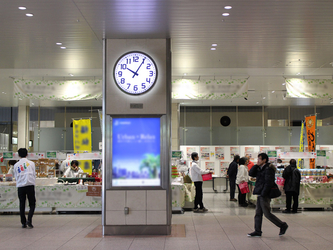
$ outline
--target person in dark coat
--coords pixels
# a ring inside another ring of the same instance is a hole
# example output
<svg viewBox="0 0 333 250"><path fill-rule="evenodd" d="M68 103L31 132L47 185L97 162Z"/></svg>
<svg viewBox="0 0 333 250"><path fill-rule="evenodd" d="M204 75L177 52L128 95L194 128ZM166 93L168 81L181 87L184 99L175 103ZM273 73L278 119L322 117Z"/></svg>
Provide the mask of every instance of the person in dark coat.
<svg viewBox="0 0 333 250"><path fill-rule="evenodd" d="M301 176L300 172L297 168L295 159L291 159L290 161L290 165L286 167L286 168L283 172L283 173L282 177L285 179L284 188L286 196L286 210L283 211L283 213L297 213L298 205L298 201L300 186ZM293 208L291 212L291 202L293 198Z"/></svg>
<svg viewBox="0 0 333 250"><path fill-rule="evenodd" d="M271 213L270 203L271 199L269 195L271 190L274 185L275 181L275 173L276 169L273 164L268 163L268 155L265 153L259 153L258 158L257 165L253 166L250 171L249 175L256 178L255 188L254 189L253 194L258 195L257 200L255 218L255 231L247 235L253 237L260 237L262 234L262 221L263 215L274 224L280 228L279 236L284 235L288 227L287 223L282 221Z"/></svg>
<svg viewBox="0 0 333 250"><path fill-rule="evenodd" d="M237 199L235 199L235 192L236 184L236 180L238 169L238 165L240 157L239 155L235 155L234 158L233 162L231 162L227 171L228 179L229 177L230 189L230 201L237 201Z"/></svg>

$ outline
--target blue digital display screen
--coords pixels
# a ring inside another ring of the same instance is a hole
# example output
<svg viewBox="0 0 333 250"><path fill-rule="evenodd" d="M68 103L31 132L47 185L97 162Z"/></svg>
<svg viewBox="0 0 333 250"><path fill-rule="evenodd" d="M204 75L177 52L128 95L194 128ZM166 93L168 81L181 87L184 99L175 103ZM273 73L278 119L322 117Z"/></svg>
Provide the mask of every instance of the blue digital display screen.
<svg viewBox="0 0 333 250"><path fill-rule="evenodd" d="M112 118L112 186L161 186L160 175L160 118Z"/></svg>

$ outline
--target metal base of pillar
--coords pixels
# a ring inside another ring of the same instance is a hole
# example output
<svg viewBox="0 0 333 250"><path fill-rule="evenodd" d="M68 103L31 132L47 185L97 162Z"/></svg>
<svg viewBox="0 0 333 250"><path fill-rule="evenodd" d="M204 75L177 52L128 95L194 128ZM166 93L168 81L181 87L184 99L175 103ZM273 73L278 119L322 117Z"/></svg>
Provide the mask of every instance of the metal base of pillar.
<svg viewBox="0 0 333 250"><path fill-rule="evenodd" d="M171 233L171 225L129 225L125 226L103 226L103 235L170 235Z"/></svg>

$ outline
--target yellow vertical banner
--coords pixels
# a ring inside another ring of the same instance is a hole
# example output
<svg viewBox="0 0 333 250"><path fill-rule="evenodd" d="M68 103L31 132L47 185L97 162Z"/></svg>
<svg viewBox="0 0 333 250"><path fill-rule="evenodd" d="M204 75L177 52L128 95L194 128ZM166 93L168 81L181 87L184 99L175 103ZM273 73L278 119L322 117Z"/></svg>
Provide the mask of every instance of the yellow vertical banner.
<svg viewBox="0 0 333 250"><path fill-rule="evenodd" d="M305 117L307 136L307 137L309 152L315 152L316 150L316 115L311 116ZM311 169L315 169L315 159L310 159L310 167Z"/></svg>
<svg viewBox="0 0 333 250"><path fill-rule="evenodd" d="M74 120L73 123L73 139L74 153L76 153L91 152L92 148L92 144L91 125L91 120L89 119L83 119L79 120ZM90 160L82 160L78 162L80 167L84 172L91 174L92 172L92 161Z"/></svg>
<svg viewBox="0 0 333 250"><path fill-rule="evenodd" d="M299 152L304 152L304 122L302 122L300 137ZM298 168L302 168L303 166L303 162L301 158L299 158L298 161L297 166Z"/></svg>

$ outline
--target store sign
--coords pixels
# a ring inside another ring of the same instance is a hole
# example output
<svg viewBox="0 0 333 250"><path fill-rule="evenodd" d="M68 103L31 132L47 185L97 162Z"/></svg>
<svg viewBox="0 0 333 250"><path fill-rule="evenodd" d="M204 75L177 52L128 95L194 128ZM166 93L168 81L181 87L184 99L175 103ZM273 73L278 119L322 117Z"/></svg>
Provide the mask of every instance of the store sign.
<svg viewBox="0 0 333 250"><path fill-rule="evenodd" d="M267 153L268 157L271 158L277 158L277 151L275 150L271 151L273 150L268 150Z"/></svg>
<svg viewBox="0 0 333 250"><path fill-rule="evenodd" d="M3 159L12 159L13 157L13 152L3 152Z"/></svg>
<svg viewBox="0 0 333 250"><path fill-rule="evenodd" d="M202 80L178 79L172 82L172 99L190 99L205 100L207 99L212 100L225 99L240 98L244 98L248 97L248 86L247 79L236 79Z"/></svg>
<svg viewBox="0 0 333 250"><path fill-rule="evenodd" d="M91 186L88 186L88 193L87 191L86 196L97 196L101 197L101 190L102 192L101 186L95 185Z"/></svg>
<svg viewBox="0 0 333 250"><path fill-rule="evenodd" d="M300 98L312 98L327 99L331 100L333 97L332 92L333 94L333 80L331 79L307 79L291 78L286 80L287 97Z"/></svg>
<svg viewBox="0 0 333 250"><path fill-rule="evenodd" d="M90 80L61 81L49 80L41 80L19 79L13 79L15 92L14 96L15 98L28 99L49 100L58 101L85 100L102 99L102 79Z"/></svg>
<svg viewBox="0 0 333 250"><path fill-rule="evenodd" d="M172 158L181 158L182 156L182 151L172 151Z"/></svg>
<svg viewBox="0 0 333 250"><path fill-rule="evenodd" d="M51 151L53 152L50 151L48 152L46 152L46 158L55 159L57 159L57 152L55 151Z"/></svg>
<svg viewBox="0 0 333 250"><path fill-rule="evenodd" d="M317 150L317 157L326 157L326 150Z"/></svg>

